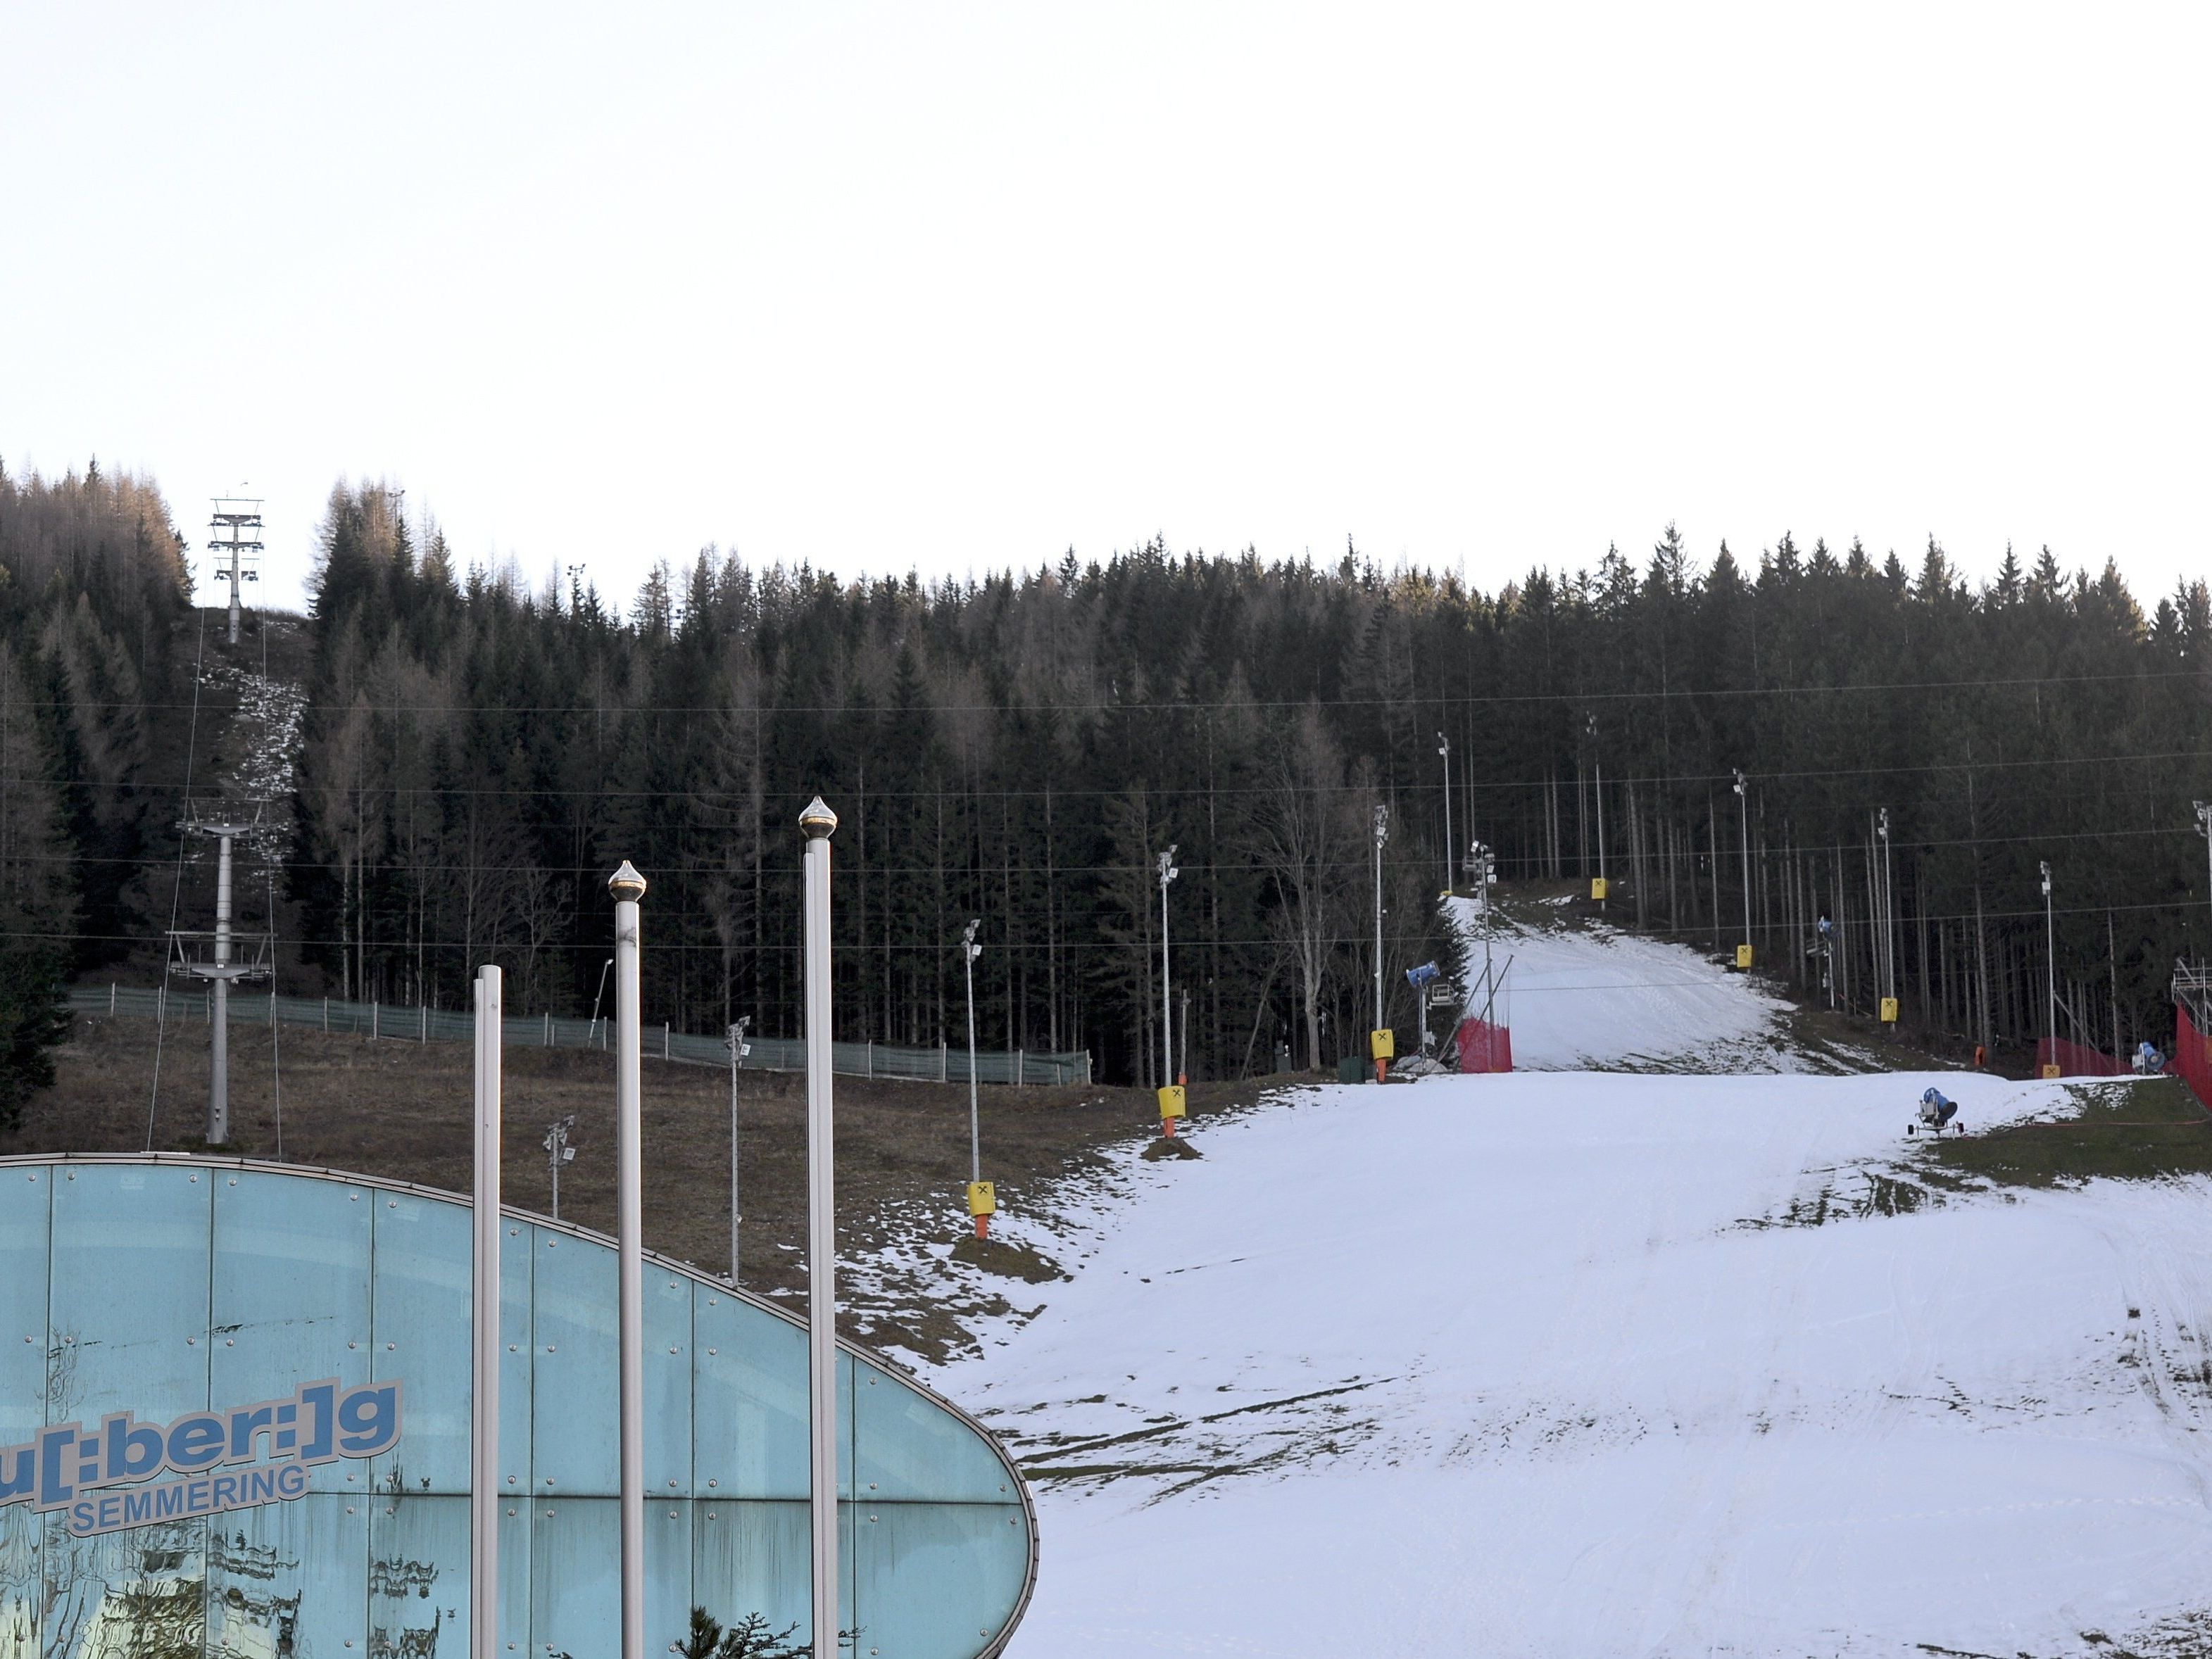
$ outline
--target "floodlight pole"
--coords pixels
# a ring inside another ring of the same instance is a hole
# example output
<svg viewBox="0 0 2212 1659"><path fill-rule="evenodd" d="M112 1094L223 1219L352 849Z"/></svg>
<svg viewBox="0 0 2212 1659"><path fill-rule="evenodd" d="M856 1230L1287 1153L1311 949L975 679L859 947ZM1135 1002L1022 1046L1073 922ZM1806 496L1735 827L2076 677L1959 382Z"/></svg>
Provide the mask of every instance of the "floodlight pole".
<svg viewBox="0 0 2212 1659"><path fill-rule="evenodd" d="M1587 731L1591 742L1594 774L1594 802L1598 844L1598 878L1602 881L1607 878L1605 847L1605 817L1603 810L1601 754L1598 751L1596 743L1596 723L1594 714L1589 717ZM1609 901L1609 881L1606 896L1599 900L1601 915L1607 910Z"/></svg>
<svg viewBox="0 0 2212 1659"><path fill-rule="evenodd" d="M1740 799L1740 818L1742 843L1744 881L1744 924L1743 942L1747 948L1752 942L1751 860L1747 822L1747 781L1741 769L1735 769L1734 788Z"/></svg>
<svg viewBox="0 0 2212 1659"><path fill-rule="evenodd" d="M981 918L970 920L963 933L963 956L966 992L966 1013L971 1134L971 1182L980 1182L980 1130L973 982L973 965L981 954L981 947L975 941Z"/></svg>
<svg viewBox="0 0 2212 1659"><path fill-rule="evenodd" d="M2055 927L2051 866L2047 861L2040 861L2041 891L2045 902L2046 926L2047 1026L2050 1039L2049 1064L2057 1064L2056 1015L2057 1010L2055 983Z"/></svg>
<svg viewBox="0 0 2212 1659"><path fill-rule="evenodd" d="M1452 826L1450 799L1449 746L1448 736L1441 731L1437 733L1439 743L1438 753L1443 760L1443 802L1445 822L1445 835L1443 845L1445 873L1444 892L1449 896L1452 888L1451 849L1455 844ZM1425 1033L1425 1015L1423 1027Z"/></svg>
<svg viewBox="0 0 2212 1659"><path fill-rule="evenodd" d="M730 1130L730 1259L729 1282L734 1289L739 1279L741 1212L739 1200L738 1070L741 1060L750 1048L744 1039L751 1016L744 1016L728 1027L725 1040L731 1059Z"/></svg>
<svg viewBox="0 0 2212 1659"><path fill-rule="evenodd" d="M499 1443L500 1415L501 1091L502 973L498 966L481 967L475 983L475 1122L473 1206L471 1603L471 1651L492 1655L499 1652Z"/></svg>
<svg viewBox="0 0 2212 1659"><path fill-rule="evenodd" d="M1383 846L1389 836L1389 809L1387 804L1377 804L1373 812L1374 924L1374 1023L1371 1030L1382 1030L1384 1012L1382 860Z"/></svg>
<svg viewBox="0 0 2212 1659"><path fill-rule="evenodd" d="M2191 803L2199 833L2206 839L2208 866L2208 905L2212 905L2212 802L2197 801ZM2212 945L2208 945L2207 962L2212 964Z"/></svg>
<svg viewBox="0 0 2212 1659"><path fill-rule="evenodd" d="M837 1655L840 1610L837 1522L838 1478L835 1273L835 1222L830 923L830 837L837 824L836 815L816 795L800 817L805 837L805 961L809 1195L810 1503L811 1540L811 1651L830 1659Z"/></svg>
<svg viewBox="0 0 2212 1659"><path fill-rule="evenodd" d="M1885 965L1885 996L1893 1000L1898 997L1895 948L1895 909L1893 894L1893 872L1888 810L1885 805L1878 811L1877 831L1881 842L1883 860L1883 952Z"/></svg>
<svg viewBox="0 0 2212 1659"><path fill-rule="evenodd" d="M607 884L615 901L616 1149L617 1214L621 1621L621 1659L645 1659L645 1613L641 1223L641 1040L640 996L641 927L639 904L647 884L626 860Z"/></svg>
<svg viewBox="0 0 2212 1659"><path fill-rule="evenodd" d="M1158 876L1161 898L1162 927L1161 947L1162 963L1163 1054L1162 1087L1175 1079L1173 1023L1170 989L1169 919L1167 886L1180 874L1172 861L1178 848L1173 844L1164 852L1158 855Z"/></svg>

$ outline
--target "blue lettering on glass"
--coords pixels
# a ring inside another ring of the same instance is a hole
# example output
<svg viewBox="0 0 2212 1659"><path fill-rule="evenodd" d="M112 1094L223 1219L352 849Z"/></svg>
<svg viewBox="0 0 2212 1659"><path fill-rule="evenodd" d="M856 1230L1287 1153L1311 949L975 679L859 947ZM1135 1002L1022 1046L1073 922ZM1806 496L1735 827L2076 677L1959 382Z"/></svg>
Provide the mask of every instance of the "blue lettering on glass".
<svg viewBox="0 0 2212 1659"><path fill-rule="evenodd" d="M80 1536L298 1498L309 1488L309 1467L347 1458L368 1459L390 1450L401 1437L402 1387L397 1379L346 1389L333 1378L307 1385L289 1399L263 1401L223 1413L191 1413L163 1425L141 1423L129 1412L110 1414L90 1433L76 1422L45 1427L32 1442L0 1449L0 1509L27 1501L36 1511L64 1511L69 1531ZM166 1472L187 1478L112 1492L100 1489L148 1480ZM250 1463L264 1449L271 1460L233 1474L206 1474L212 1468Z"/></svg>

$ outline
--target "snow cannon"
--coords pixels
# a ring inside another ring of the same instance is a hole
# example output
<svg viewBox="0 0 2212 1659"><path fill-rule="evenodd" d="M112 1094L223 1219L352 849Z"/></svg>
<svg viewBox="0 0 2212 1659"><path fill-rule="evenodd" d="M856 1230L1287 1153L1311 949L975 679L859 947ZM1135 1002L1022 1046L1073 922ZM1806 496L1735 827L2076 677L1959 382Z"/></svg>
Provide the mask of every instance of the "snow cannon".
<svg viewBox="0 0 2212 1659"><path fill-rule="evenodd" d="M1395 1057L1395 1030L1389 1028L1370 1031L1370 1053L1375 1066L1376 1083L1385 1082L1389 1062Z"/></svg>
<svg viewBox="0 0 2212 1659"><path fill-rule="evenodd" d="M977 1181L968 1183L967 1193L969 1211L975 1222L975 1235L978 1239L988 1239L989 1217L996 1212L994 1182Z"/></svg>
<svg viewBox="0 0 2212 1659"><path fill-rule="evenodd" d="M1918 1105L1916 1121L1908 1124L1906 1133L1911 1135L1924 1126L1932 1134L1940 1136L1954 1118L1959 1109L1957 1103L1948 1099L1936 1089L1930 1087L1923 1092ZM1964 1127L1962 1122L1959 1127L1959 1133L1964 1134Z"/></svg>
<svg viewBox="0 0 2212 1659"><path fill-rule="evenodd" d="M1172 1139L1176 1133L1176 1122L1187 1116L1187 1101L1185 1086L1180 1085L1169 1085L1157 1091L1164 1139Z"/></svg>

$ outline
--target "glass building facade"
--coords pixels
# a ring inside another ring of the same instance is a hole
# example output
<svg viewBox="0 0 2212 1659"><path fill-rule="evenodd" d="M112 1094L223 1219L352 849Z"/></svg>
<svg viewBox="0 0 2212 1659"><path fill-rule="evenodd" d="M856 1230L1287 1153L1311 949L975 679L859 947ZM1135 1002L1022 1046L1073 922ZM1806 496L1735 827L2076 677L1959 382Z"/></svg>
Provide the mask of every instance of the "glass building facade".
<svg viewBox="0 0 2212 1659"><path fill-rule="evenodd" d="M459 1658L469 1651L471 1224L467 1201L420 1188L242 1161L162 1157L0 1159L0 1659ZM697 1604L726 1623L755 1612L810 1640L807 1354L804 1325L696 1272L648 1256L645 1273L647 1647L664 1653ZM615 1248L604 1237L509 1212L502 1260L501 1650L532 1659L603 1659L619 1651ZM1033 1511L1012 1462L975 1421L863 1351L840 1352L842 1624L858 1629L855 1659L965 1659L999 1653L1027 1602L1036 1558Z"/></svg>

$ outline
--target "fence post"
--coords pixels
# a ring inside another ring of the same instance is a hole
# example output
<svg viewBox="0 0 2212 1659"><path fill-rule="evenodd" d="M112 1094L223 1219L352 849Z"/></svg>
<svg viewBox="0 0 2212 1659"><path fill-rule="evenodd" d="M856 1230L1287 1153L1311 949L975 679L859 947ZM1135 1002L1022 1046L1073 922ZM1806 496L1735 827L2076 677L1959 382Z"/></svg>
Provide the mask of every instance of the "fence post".
<svg viewBox="0 0 2212 1659"><path fill-rule="evenodd" d="M1025 1049L1018 1048L1016 1052L1013 1083L1018 1086L1025 1084Z"/></svg>
<svg viewBox="0 0 2212 1659"><path fill-rule="evenodd" d="M866 1039L866 1076L872 1080L874 1075L873 1067L873 1046L872 1039Z"/></svg>
<svg viewBox="0 0 2212 1659"><path fill-rule="evenodd" d="M117 1011L117 990L116 984L111 981L111 1004L110 1008L111 1017L114 1016Z"/></svg>
<svg viewBox="0 0 2212 1659"><path fill-rule="evenodd" d="M547 1048L551 1047L551 1028L550 1010L544 1015L544 1036L542 1046Z"/></svg>
<svg viewBox="0 0 2212 1659"><path fill-rule="evenodd" d="M323 1000L323 1018L322 1024L325 1034L328 1034L330 1030L329 1010L329 1000L326 994Z"/></svg>
<svg viewBox="0 0 2212 1659"><path fill-rule="evenodd" d="M665 1060L670 1059L670 1022L664 1022L662 1053L661 1058Z"/></svg>
<svg viewBox="0 0 2212 1659"><path fill-rule="evenodd" d="M428 1027L428 1007L425 1004L420 1010L420 1018L421 1033L418 1042L427 1044Z"/></svg>
<svg viewBox="0 0 2212 1659"><path fill-rule="evenodd" d="M372 1027L370 1035L373 1041L380 1038L380 1001L373 999L371 1006L372 1013Z"/></svg>
<svg viewBox="0 0 2212 1659"><path fill-rule="evenodd" d="M940 1083L949 1082L949 1062L948 1056L949 1051L946 1044L940 1042Z"/></svg>

